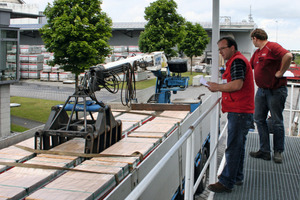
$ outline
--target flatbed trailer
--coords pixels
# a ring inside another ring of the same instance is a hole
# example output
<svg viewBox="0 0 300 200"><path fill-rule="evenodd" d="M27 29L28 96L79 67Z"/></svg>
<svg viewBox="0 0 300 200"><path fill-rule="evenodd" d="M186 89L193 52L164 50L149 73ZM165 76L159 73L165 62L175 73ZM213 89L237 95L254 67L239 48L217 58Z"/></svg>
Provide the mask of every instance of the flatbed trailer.
<svg viewBox="0 0 300 200"><path fill-rule="evenodd" d="M81 138L75 138L48 150L33 150L34 139L32 138L24 142L1 150L0 154L2 169L0 176L0 199L89 199L125 199L128 195L176 142L180 137L200 115L203 109L209 107L209 98L193 112L187 111L135 111L125 112L121 110L113 111L114 118L122 120L123 130L122 139L99 154L90 154L95 157L87 157L83 156L85 140ZM169 161L166 167L139 199L175 199L180 197L184 189L185 157L185 147L183 146ZM205 160L199 158L208 156L209 116L200 126L195 128L195 161L196 171L199 171ZM17 156L15 160L4 160L8 157L13 158Z"/></svg>

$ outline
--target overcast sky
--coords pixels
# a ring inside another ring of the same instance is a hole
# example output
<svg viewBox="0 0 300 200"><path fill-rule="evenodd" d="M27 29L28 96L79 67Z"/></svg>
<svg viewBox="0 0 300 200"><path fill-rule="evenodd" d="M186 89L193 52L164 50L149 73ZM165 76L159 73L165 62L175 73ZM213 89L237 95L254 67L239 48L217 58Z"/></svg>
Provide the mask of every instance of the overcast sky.
<svg viewBox="0 0 300 200"><path fill-rule="evenodd" d="M300 50L300 14L299 10L300 6L300 1L268 0L220 0L220 16L230 16L232 22L240 22L243 20L248 20L248 16L250 13L250 6L251 8L251 13L254 20L258 27L265 29L269 36L269 41L277 42L285 48L292 50ZM155 0L102 0L102 10L107 13L110 18L115 22L137 22L144 21L144 8L148 6ZM193 22L212 22L212 4L213 0L175 0L178 6L177 12L187 20ZM38 4L41 11L45 10L48 1L51 5L54 0L23 0L28 4Z"/></svg>

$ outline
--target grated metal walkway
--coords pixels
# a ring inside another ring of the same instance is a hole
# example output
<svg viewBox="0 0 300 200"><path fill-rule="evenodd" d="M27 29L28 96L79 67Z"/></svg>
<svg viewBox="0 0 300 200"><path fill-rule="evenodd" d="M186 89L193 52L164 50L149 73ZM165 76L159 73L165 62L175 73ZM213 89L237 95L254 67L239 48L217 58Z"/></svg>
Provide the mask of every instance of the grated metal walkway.
<svg viewBox="0 0 300 200"><path fill-rule="evenodd" d="M246 149L245 166L244 170L245 176L243 186L236 186L231 193L215 193L213 199L216 200L300 200L300 137L285 137L285 150L283 154L283 164L277 164L272 161L267 161L260 159L256 159L249 156L249 151L257 151L259 148L259 138L257 133L249 133L247 139ZM273 142L273 138L271 135L271 145Z"/></svg>

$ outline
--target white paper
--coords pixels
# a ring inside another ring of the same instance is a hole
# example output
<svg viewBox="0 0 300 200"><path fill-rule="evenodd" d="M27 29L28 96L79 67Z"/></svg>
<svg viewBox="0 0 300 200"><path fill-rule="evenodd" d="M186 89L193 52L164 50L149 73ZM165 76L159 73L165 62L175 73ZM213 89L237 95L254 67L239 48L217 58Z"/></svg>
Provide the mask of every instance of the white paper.
<svg viewBox="0 0 300 200"><path fill-rule="evenodd" d="M200 82L201 84L209 87L209 85L207 83L206 79L202 77L201 76Z"/></svg>

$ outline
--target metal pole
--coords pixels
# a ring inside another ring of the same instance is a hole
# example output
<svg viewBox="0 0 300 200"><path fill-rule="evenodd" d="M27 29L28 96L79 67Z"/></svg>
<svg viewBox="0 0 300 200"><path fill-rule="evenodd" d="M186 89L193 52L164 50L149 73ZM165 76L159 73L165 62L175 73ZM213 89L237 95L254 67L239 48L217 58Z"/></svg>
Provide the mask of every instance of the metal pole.
<svg viewBox="0 0 300 200"><path fill-rule="evenodd" d="M194 193L195 193L193 188L194 184L194 176L195 168L194 170L195 166L195 156L194 158L195 152L195 132L193 132L191 138L192 138L192 142L191 157L191 182L190 193L191 191L190 199L193 199Z"/></svg>
<svg viewBox="0 0 300 200"><path fill-rule="evenodd" d="M190 197L191 193L190 189L193 184L192 182L191 184L191 172L192 158L191 154L192 148L192 139L190 136L187 140L186 151L186 160L185 177L185 188L184 199L191 199Z"/></svg>
<svg viewBox="0 0 300 200"><path fill-rule="evenodd" d="M291 131L292 117L292 111L293 107L292 109L293 101L293 96L294 88L294 84L291 84L291 94L290 107L289 122L289 136L291 136Z"/></svg>
<svg viewBox="0 0 300 200"><path fill-rule="evenodd" d="M219 65L218 67L219 59L219 54L218 50L217 43L220 37L219 16L219 9L220 5L219 0L213 0L213 4L212 35L212 69L211 67L212 73L212 81L217 82L218 82L218 71ZM219 110L219 106L215 107L211 114L211 128L210 126L211 131L210 135L211 139L210 146L211 151L210 152L216 147L218 138L218 129L219 125L218 120L219 118L218 114ZM209 183L211 184L215 182L216 182L217 162L217 156L215 153L212 158L210 165L209 174ZM218 97L218 93L213 93L212 96L212 102L214 102Z"/></svg>

